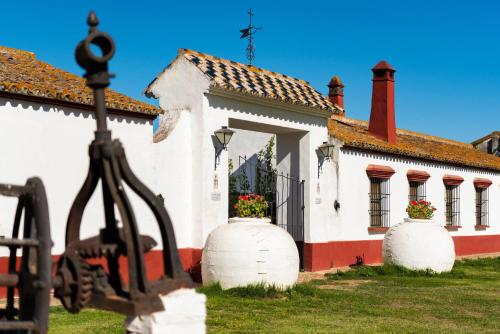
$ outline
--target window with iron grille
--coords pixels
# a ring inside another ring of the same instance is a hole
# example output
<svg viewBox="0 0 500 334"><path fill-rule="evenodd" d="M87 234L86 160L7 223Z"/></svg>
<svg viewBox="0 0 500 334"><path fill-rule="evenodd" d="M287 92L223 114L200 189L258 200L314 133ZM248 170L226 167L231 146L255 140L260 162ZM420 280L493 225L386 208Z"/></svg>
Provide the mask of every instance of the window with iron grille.
<svg viewBox="0 0 500 334"><path fill-rule="evenodd" d="M460 226L460 185L445 185L445 203L446 213L445 211L446 219L446 224L449 226Z"/></svg>
<svg viewBox="0 0 500 334"><path fill-rule="evenodd" d="M488 188L476 188L476 225L481 225L488 226L489 222L488 217Z"/></svg>
<svg viewBox="0 0 500 334"><path fill-rule="evenodd" d="M370 208L369 212L370 216L370 227L389 227L390 221L390 189L389 185L390 185L389 179L370 178L370 191L369 195L370 199Z"/></svg>
<svg viewBox="0 0 500 334"><path fill-rule="evenodd" d="M426 198L426 183L424 182L413 181L409 181L409 202L414 201L425 200Z"/></svg>

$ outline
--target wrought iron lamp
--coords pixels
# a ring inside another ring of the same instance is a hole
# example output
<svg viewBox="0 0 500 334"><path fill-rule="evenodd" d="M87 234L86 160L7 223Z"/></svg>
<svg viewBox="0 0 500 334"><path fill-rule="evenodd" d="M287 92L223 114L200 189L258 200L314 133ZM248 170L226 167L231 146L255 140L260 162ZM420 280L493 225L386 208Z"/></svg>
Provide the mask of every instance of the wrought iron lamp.
<svg viewBox="0 0 500 334"><path fill-rule="evenodd" d="M234 133L234 131L230 129L226 126L222 126L221 129L214 131L214 135L220 145L220 147L216 146L215 149L215 168L216 170L220 162L220 155L223 150L227 150L227 146L231 139Z"/></svg>
<svg viewBox="0 0 500 334"><path fill-rule="evenodd" d="M332 156L333 156L334 148L335 146L332 144L327 143L329 142L323 142L323 144L318 147L316 153L317 151L318 159L318 178L319 178L322 171L322 166L324 162L325 161L329 161Z"/></svg>
<svg viewBox="0 0 500 334"><path fill-rule="evenodd" d="M222 146L222 150L227 150L227 146L229 143L234 133L234 131L230 129L226 126L222 126L221 129L214 131L214 134L217 139Z"/></svg>
<svg viewBox="0 0 500 334"><path fill-rule="evenodd" d="M318 147L318 149L321 155L321 157L327 159L325 160L329 160L332 157L334 149L335 146L332 144L327 143L329 142L323 142L323 144Z"/></svg>

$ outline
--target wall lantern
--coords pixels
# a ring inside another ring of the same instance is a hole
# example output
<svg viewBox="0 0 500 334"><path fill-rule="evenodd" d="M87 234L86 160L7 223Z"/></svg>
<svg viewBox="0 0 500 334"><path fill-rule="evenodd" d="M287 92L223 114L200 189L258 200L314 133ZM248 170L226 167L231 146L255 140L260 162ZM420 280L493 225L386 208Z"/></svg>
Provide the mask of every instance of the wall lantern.
<svg viewBox="0 0 500 334"><path fill-rule="evenodd" d="M222 146L222 150L227 150L227 146L231 138L234 133L234 131L230 129L229 130L227 126L222 126L221 129L214 131L214 134L217 139Z"/></svg>
<svg viewBox="0 0 500 334"><path fill-rule="evenodd" d="M316 151L318 158L318 177L319 179L321 172L322 174L322 168L323 164L325 161L329 161L332 156L333 156L334 148L335 146L332 144L327 143L329 142L323 142L323 144L319 146L316 150Z"/></svg>
<svg viewBox="0 0 500 334"><path fill-rule="evenodd" d="M323 142L323 144L318 147L318 149L321 155L321 157L327 159L325 160L329 160L332 157L334 149L334 145L327 142Z"/></svg>
<svg viewBox="0 0 500 334"><path fill-rule="evenodd" d="M215 149L215 170L217 169L217 165L219 165L220 161L220 155L223 150L227 150L227 146L232 137L234 133L234 131L230 129L226 126L222 126L221 129L214 131L214 135L218 143L214 143Z"/></svg>

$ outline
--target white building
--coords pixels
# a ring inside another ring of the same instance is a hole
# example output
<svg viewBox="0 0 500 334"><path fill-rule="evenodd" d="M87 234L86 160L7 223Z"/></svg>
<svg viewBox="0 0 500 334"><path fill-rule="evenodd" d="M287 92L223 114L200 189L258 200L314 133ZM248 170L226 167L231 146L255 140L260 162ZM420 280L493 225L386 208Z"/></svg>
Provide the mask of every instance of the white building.
<svg viewBox="0 0 500 334"><path fill-rule="evenodd" d="M314 271L351 264L361 260L367 263L381 262L381 247L384 234L388 227L403 220L409 198L427 198L437 207L435 219L447 227L454 238L457 255L500 252L500 215L497 204L500 199L500 159L475 150L471 145L395 128L394 105L394 70L384 61L373 69L375 75L372 112L369 123L348 118L344 115L342 84L338 78L331 79L329 98L323 96L304 81L273 72L181 48L177 57L146 89L146 94L159 99L160 106L165 112L156 135L156 174L170 177L159 177L157 186L172 216L179 247L191 251L193 266L198 262L207 235L217 226L228 221L228 163L230 159L235 170L247 170L246 163L255 168L255 156L274 133L276 142L275 157L272 167L290 178L277 177L273 196L274 220L292 234L302 251L304 269ZM221 150L213 133L223 126L227 126L235 131L227 151ZM325 140L336 146L332 157L326 160L317 150ZM290 190L290 184L298 188L298 193ZM255 190L252 180L250 190Z"/></svg>
<svg viewBox="0 0 500 334"><path fill-rule="evenodd" d="M178 57L146 88L146 95L159 99L160 109L108 90L109 124L114 136L123 141L132 170L155 192L162 195L173 222L182 263L186 269L196 270L207 235L217 226L227 223L230 203L229 186L232 191L266 190L272 201L270 213L275 223L288 230L297 242L305 270L318 270L347 265L361 259L368 263L380 263L382 239L386 228L403 220L409 196L428 198L437 208L436 220L449 225L458 255L500 252L500 158L475 150L472 145L397 129L394 120L393 69L384 62L375 67L373 104L370 123L351 119L344 114L342 84L339 78L331 79L329 97L323 96L305 81L277 73L188 50L180 50ZM64 235L68 211L88 171L87 149L95 128L92 96L82 79L38 60L29 52L0 47L0 126L1 146L0 183L24 184L27 178L36 175L43 179L47 191L55 256L64 250ZM100 192L96 192L85 212L82 235L95 235L104 222ZM158 237L157 226L149 209L137 197L131 197L141 233ZM9 236L16 204L12 199L2 198L0 202L0 235ZM213 134L224 125L235 131L227 150L223 150ZM276 141L268 166L260 165L257 155L272 138ZM153 274L161 272L160 252L154 251L146 259L149 272ZM318 148L326 141L335 146L331 157L323 156ZM152 121L163 109L160 124L153 138ZM244 170L250 185L246 190L240 178ZM0 271L5 271L6 259L0 257ZM256 171L257 166L273 169L277 172ZM230 159L233 167L232 176L228 170Z"/></svg>
<svg viewBox="0 0 500 334"><path fill-rule="evenodd" d="M288 225L288 229L295 237L300 247L311 238L310 222L334 220L334 212L328 209L333 205L327 201L315 204L318 179L318 161L316 150L319 144L328 140L327 122L332 113L341 114L342 110L312 88L307 82L276 73L214 57L193 51L180 49L178 57L146 88L146 95L158 98L161 108L166 111L155 137L158 181L157 189L162 194L173 221L179 248L192 251L193 266L199 262L204 243L209 233L217 226L228 222L228 152L221 149L213 133L225 125L236 131L228 148L234 164L238 167L237 156L251 156L264 146L271 134L276 135L276 159L274 163L278 171L290 176L281 178L279 187L293 188L293 200L289 200L288 192L280 201L278 219ZM324 166L322 181L326 185L333 182L332 166ZM336 190L331 187L324 187L323 193L326 198L332 198ZM231 144L240 142L237 149Z"/></svg>
<svg viewBox="0 0 500 334"><path fill-rule="evenodd" d="M65 228L70 207L84 181L89 167L88 146L93 139L96 126L95 122L92 92L86 88L84 79L54 67L37 59L33 53L0 46L0 183L23 185L29 177L38 176L43 180L47 193L52 234L54 255L60 254L64 251ZM111 90L107 90L108 116L108 124L114 137L119 137L124 144L131 167L148 186L154 186L153 163L153 120L161 110L148 104L137 101ZM82 236L95 235L104 225L104 215L99 187L84 214ZM0 197L0 236L10 237L13 223L17 199L8 197ZM137 198L131 198L140 220L141 228L144 233L156 227L149 209ZM0 259L0 271L5 272L7 262L5 257ZM6 248L2 247L0 256L6 256Z"/></svg>

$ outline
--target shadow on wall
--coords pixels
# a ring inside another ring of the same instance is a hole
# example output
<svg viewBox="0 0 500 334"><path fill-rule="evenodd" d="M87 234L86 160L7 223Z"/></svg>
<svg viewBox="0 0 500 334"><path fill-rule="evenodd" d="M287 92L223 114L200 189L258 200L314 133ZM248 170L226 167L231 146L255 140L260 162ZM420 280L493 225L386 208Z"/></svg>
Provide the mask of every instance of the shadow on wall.
<svg viewBox="0 0 500 334"><path fill-rule="evenodd" d="M230 177L233 177L237 179L235 191L243 193L251 192L255 192L257 171L256 167L259 162L257 154L254 154L250 157L243 157L239 156L237 163L233 161L233 168L237 168L234 172L230 171Z"/></svg>
<svg viewBox="0 0 500 334"><path fill-rule="evenodd" d="M277 108L269 107L258 104L232 100L217 96L208 96L209 107L217 109L237 111L243 113L267 118L271 118L295 123L311 125L321 127L325 127L325 120L322 118L306 115L288 110Z"/></svg>
<svg viewBox="0 0 500 334"><path fill-rule="evenodd" d="M82 109L90 109L88 110L80 110L75 107L65 107L55 104L51 104L49 100L47 104L6 98L2 98L0 101L0 107L4 107L21 108L27 110L31 109L34 111L39 111L47 113L58 113L63 112L67 117L72 115L77 118L81 117L85 119L91 118L91 119L95 120L95 114L94 116L93 106L82 105ZM152 124L152 120L138 117L123 116L112 113L108 113L108 119L111 121L116 121L120 123L125 122L128 124Z"/></svg>

